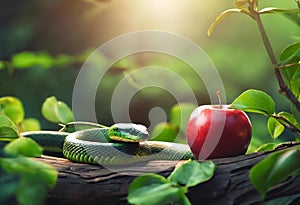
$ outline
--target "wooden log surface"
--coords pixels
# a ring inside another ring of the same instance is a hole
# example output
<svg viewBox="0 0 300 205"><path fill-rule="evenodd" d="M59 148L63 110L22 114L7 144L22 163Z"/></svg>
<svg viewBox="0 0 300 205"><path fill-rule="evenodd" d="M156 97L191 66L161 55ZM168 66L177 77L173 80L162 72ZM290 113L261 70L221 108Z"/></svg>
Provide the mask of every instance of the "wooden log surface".
<svg viewBox="0 0 300 205"><path fill-rule="evenodd" d="M49 157L44 157L37 159L47 163L56 167L59 173L57 183L54 189L50 190L45 204L73 204L127 204L126 198L129 185L136 176L134 176L142 173L157 172L166 177L173 171L178 161L153 161L137 164L133 167L123 167L122 172L105 168L101 166L77 163L74 163L65 159ZM188 197L193 204L220 204L224 205L235 204L261 204L262 202L259 194L250 183L248 176L250 168L261 160L268 156L270 152L261 152L247 155L213 160L216 163L217 167L214 177L209 181L189 189ZM279 197L300 194L300 176L292 179L288 179L276 187L267 194L265 202ZM300 198L295 198L292 204L300 204Z"/></svg>

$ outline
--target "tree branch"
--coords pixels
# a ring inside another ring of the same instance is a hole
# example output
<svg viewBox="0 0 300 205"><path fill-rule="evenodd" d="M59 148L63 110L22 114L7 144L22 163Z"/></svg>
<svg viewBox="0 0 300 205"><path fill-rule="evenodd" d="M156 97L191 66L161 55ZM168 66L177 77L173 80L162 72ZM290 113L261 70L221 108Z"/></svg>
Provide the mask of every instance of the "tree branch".
<svg viewBox="0 0 300 205"><path fill-rule="evenodd" d="M69 160L57 158L43 157L37 160L53 165L59 172L58 180L55 188L49 191L46 204L66 205L67 204L75 205L88 204L116 204L127 205L126 199L130 183L135 179L135 176L117 173L100 166L70 162ZM228 205L239 204L261 204L262 202L259 194L252 185L249 180L249 171L255 164L269 155L274 151L262 152L239 156L213 160L217 166L216 171L212 179L189 189L188 197L193 204ZM174 161L149 161L151 162L139 163L133 168L126 167L126 170L131 173L150 173L158 168L166 168L158 174L168 177L178 162ZM269 201L284 196L291 196L296 194L300 194L300 176L287 180L278 185L267 194L265 201ZM283 145L278 149L282 149L297 145L293 143ZM299 196L297 199L299 203Z"/></svg>
<svg viewBox="0 0 300 205"><path fill-rule="evenodd" d="M277 65L278 63L275 56L272 46L265 30L259 13L256 10L252 4L249 4L249 9L253 17L257 23L264 45L264 46L271 61L275 74L277 80L280 88L279 92L285 95L294 105L300 114L300 104L297 98L296 97L285 83L280 71L280 70Z"/></svg>

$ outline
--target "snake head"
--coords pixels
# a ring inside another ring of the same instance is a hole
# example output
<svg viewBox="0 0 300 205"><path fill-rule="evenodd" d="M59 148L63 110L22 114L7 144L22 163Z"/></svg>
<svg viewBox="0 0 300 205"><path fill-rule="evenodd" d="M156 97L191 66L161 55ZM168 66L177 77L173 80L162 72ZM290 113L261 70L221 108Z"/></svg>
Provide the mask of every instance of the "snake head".
<svg viewBox="0 0 300 205"><path fill-rule="evenodd" d="M109 135L111 140L126 142L137 142L144 141L148 138L149 134L146 127L144 125L131 123L117 123L110 127L109 131Z"/></svg>

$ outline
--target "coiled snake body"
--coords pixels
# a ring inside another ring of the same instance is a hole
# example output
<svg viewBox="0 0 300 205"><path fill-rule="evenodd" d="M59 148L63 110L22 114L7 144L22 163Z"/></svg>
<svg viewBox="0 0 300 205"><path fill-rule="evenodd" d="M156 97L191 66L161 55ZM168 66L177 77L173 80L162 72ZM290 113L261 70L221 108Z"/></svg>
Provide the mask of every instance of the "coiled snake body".
<svg viewBox="0 0 300 205"><path fill-rule="evenodd" d="M106 128L95 128L77 131L72 133L53 131L41 131L27 132L21 133L22 137L28 137L33 139L43 147L46 154L62 156L72 161L94 164L107 165L118 165L136 163L136 162L154 160L180 160L193 158L193 156L188 145L176 143L156 141L147 141L148 133L145 127L141 125L122 123Z"/></svg>

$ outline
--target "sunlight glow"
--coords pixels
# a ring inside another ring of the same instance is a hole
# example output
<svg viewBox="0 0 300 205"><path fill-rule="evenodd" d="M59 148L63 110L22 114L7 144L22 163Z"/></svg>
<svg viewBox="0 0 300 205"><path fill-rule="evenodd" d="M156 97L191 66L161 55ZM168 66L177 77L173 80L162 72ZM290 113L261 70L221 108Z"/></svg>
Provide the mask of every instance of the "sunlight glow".
<svg viewBox="0 0 300 205"><path fill-rule="evenodd" d="M172 15L172 13L177 11L177 10L181 8L182 4L181 5L181 1L177 0L140 0L139 3L144 9L144 10L148 9L147 10L154 12L158 14L165 14Z"/></svg>
<svg viewBox="0 0 300 205"><path fill-rule="evenodd" d="M141 18L142 16L146 17L147 19L157 23L158 22L164 23L168 23L173 22L179 20L179 19L181 15L180 14L185 10L183 4L183 2L179 0L139 0L136 4L136 9L140 11L142 14Z"/></svg>

